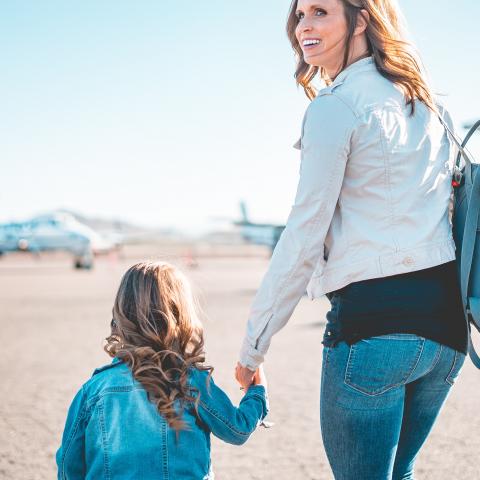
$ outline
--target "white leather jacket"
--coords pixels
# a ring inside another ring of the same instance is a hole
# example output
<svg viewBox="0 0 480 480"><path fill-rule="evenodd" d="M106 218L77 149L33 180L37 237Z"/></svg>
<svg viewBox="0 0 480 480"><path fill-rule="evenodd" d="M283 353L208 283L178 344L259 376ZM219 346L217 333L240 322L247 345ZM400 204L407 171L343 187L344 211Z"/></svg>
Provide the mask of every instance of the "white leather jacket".
<svg viewBox="0 0 480 480"><path fill-rule="evenodd" d="M286 324L305 291L312 300L356 281L393 275L432 267L455 259L455 249L449 216L449 204L452 192L451 182L455 152L437 116L418 100L414 116L410 116L410 110L400 89L378 73L373 58L369 57L356 62L340 73L332 84L321 91L308 107L303 122L301 139L295 146L301 149L300 176L296 196L287 223L253 303L239 362L253 370L263 361L273 335ZM453 127L447 112L442 109L441 114L448 124Z"/></svg>

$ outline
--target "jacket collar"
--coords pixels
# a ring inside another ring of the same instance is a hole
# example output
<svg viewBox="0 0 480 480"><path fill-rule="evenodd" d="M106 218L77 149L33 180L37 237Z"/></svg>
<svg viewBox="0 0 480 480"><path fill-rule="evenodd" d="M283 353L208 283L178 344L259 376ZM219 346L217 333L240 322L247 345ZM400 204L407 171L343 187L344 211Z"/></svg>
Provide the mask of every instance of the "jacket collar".
<svg viewBox="0 0 480 480"><path fill-rule="evenodd" d="M359 72L373 70L371 69L376 68L374 60L372 56L370 56L359 60L353 63L339 73L333 82L327 88L331 89L341 84L345 81L348 76L355 74Z"/></svg>
<svg viewBox="0 0 480 480"><path fill-rule="evenodd" d="M342 84L348 76L364 71L368 71L376 68L374 60L372 56L370 56L359 60L353 63L346 68L338 74L334 81L328 86L322 89L318 92L317 96L327 95L331 93L334 88ZM301 138L292 146L296 149L301 150Z"/></svg>
<svg viewBox="0 0 480 480"><path fill-rule="evenodd" d="M111 363L104 366L100 367L96 369L95 370L92 375L93 376L101 372L116 366L124 362L118 358L116 357L114 357Z"/></svg>

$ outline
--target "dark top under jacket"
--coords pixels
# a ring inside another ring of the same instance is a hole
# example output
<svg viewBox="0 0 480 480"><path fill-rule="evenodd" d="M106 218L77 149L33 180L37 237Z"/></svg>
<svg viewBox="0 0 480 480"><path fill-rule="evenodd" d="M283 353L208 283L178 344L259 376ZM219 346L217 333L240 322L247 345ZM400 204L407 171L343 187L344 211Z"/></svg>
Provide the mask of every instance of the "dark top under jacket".
<svg viewBox="0 0 480 480"><path fill-rule="evenodd" d="M444 264L423 270L351 283L345 287L327 294L331 304L331 309L327 314L327 323L323 342L324 346L333 346L342 341L352 344L364 338L395 333L412 333L435 341L467 354L468 344L468 330L463 311L455 260Z"/></svg>

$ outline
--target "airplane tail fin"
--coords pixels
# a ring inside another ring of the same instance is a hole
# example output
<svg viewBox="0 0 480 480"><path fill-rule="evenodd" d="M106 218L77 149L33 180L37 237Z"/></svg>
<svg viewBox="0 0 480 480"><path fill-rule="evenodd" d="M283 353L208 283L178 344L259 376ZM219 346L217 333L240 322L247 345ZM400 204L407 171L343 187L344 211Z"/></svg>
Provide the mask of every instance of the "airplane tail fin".
<svg viewBox="0 0 480 480"><path fill-rule="evenodd" d="M240 206L242 217L242 221L245 222L249 222L247 211L246 203L243 201L240 202Z"/></svg>

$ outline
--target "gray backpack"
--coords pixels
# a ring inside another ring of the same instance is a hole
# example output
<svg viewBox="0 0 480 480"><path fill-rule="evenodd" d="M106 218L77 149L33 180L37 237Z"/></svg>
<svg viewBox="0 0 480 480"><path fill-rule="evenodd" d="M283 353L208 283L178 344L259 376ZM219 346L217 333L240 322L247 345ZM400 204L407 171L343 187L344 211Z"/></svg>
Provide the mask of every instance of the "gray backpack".
<svg viewBox="0 0 480 480"><path fill-rule="evenodd" d="M441 117L440 120L448 134L459 149L455 163L452 184L454 188L453 223L453 235L456 246L456 260L460 283L462 299L466 321L469 326L469 354L476 367L480 369L480 358L475 349L472 342L471 331L473 325L480 333L480 224L479 220L480 206L480 164L474 162L466 147L469 140L476 130L480 128L480 120L473 125L461 144ZM464 167L460 168L462 155L465 161Z"/></svg>

